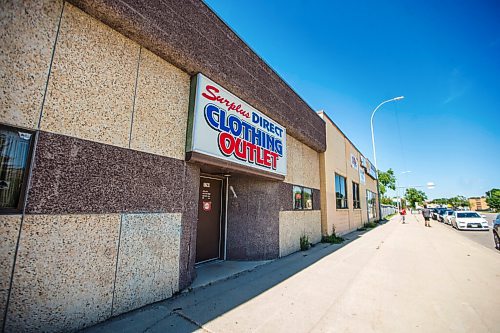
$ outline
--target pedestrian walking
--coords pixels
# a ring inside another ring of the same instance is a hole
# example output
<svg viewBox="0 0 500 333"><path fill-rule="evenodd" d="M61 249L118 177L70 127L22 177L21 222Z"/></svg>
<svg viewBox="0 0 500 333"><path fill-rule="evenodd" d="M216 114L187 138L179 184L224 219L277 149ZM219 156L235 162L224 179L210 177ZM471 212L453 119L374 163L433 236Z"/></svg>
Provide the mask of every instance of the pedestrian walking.
<svg viewBox="0 0 500 333"><path fill-rule="evenodd" d="M402 223L405 224L405 220L406 210L407 209L403 208L402 209L400 212L400 213L402 217Z"/></svg>
<svg viewBox="0 0 500 333"><path fill-rule="evenodd" d="M430 210L427 206L428 205L424 205L424 209L422 210L422 214L424 218L425 222L425 226L427 227L431 227L430 224L431 211Z"/></svg>

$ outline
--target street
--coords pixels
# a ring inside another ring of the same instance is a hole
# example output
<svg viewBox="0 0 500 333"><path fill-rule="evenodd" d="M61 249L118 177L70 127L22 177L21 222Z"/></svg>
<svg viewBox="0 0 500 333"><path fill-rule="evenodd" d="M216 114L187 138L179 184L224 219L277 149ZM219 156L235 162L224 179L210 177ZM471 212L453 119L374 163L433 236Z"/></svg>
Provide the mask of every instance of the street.
<svg viewBox="0 0 500 333"><path fill-rule="evenodd" d="M449 231L455 232L465 237L486 247L495 250L495 245L491 229L493 219L496 217L497 213L490 213L478 212L482 215L486 215L485 219L489 222L490 228L487 232L485 231L462 230L458 230L453 228L449 225L445 225L451 230ZM439 223L444 225L445 224L435 221L433 221L434 224Z"/></svg>
<svg viewBox="0 0 500 333"><path fill-rule="evenodd" d="M205 332L498 332L498 309L500 305L500 254L439 223L433 223L431 228L424 227L422 216L409 215L406 224L401 224L399 216L367 233L336 251L336 247L320 244L305 252L296 253L230 279L143 308L90 328L85 332L190 332L194 331Z"/></svg>

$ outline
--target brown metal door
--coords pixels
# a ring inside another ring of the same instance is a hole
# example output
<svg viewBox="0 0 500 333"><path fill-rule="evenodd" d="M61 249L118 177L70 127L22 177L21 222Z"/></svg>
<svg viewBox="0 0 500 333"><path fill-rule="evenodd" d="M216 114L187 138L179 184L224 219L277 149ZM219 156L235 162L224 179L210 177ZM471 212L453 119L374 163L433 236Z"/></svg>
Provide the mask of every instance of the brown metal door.
<svg viewBox="0 0 500 333"><path fill-rule="evenodd" d="M221 227L221 204L222 180L204 177L200 177L199 205L198 210L197 240L196 247L196 263L214 259L218 259L220 255Z"/></svg>

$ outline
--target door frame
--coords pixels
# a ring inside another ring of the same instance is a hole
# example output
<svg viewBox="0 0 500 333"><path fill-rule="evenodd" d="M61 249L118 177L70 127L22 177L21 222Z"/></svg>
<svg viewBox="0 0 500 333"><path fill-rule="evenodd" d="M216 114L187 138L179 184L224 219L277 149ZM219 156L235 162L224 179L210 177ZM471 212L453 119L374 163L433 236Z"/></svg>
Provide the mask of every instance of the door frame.
<svg viewBox="0 0 500 333"><path fill-rule="evenodd" d="M220 199L221 205L220 209L219 224L219 236L218 257L216 258L209 259L195 263L195 266L214 261L219 260L226 260L226 252L227 218L227 184L228 182L227 177L217 175L202 173L201 172L199 178L201 183L202 178L220 181L221 182ZM198 192L198 200L200 196L201 187ZM198 224L198 217L197 222Z"/></svg>

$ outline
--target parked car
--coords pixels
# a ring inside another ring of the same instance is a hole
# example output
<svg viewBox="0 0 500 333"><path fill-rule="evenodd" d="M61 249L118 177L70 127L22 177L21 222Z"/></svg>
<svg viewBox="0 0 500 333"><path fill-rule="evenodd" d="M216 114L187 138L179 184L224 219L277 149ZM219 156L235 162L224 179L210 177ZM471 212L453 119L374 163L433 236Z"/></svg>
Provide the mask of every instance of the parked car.
<svg viewBox="0 0 500 333"><path fill-rule="evenodd" d="M438 212L438 208L432 208L431 211L431 216L433 220L437 220Z"/></svg>
<svg viewBox="0 0 500 333"><path fill-rule="evenodd" d="M495 244L496 249L499 250L500 250L500 227L500 215L499 213L494 221L493 219L493 225L492 227Z"/></svg>
<svg viewBox="0 0 500 333"><path fill-rule="evenodd" d="M480 215L476 212L472 211L455 211L452 216L451 220L452 222L452 226L460 230L485 230L485 231L489 230L488 222Z"/></svg>
<svg viewBox="0 0 500 333"><path fill-rule="evenodd" d="M443 222L446 224L451 225L451 219L454 213L454 210L447 210L444 216L444 218Z"/></svg>
<svg viewBox="0 0 500 333"><path fill-rule="evenodd" d="M440 211L439 209L438 218L437 216L438 220L438 221L443 222L444 222L444 219L450 209L441 209Z"/></svg>
<svg viewBox="0 0 500 333"><path fill-rule="evenodd" d="M440 219L440 215L442 215L442 213L446 210L448 209L446 208L436 208L436 212L434 213L433 211L433 219L438 221L442 221L442 219Z"/></svg>

